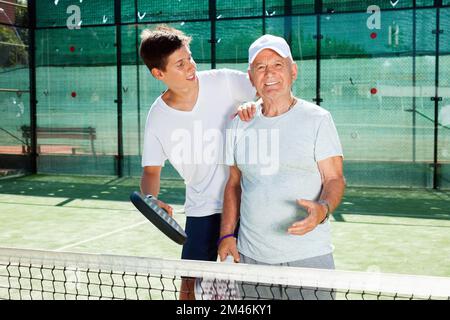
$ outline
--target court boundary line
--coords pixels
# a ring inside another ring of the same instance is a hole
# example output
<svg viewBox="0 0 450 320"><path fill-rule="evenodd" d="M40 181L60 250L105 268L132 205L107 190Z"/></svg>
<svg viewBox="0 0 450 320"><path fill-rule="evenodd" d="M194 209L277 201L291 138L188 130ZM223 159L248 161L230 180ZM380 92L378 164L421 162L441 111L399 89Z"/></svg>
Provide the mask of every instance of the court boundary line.
<svg viewBox="0 0 450 320"><path fill-rule="evenodd" d="M429 225L424 225L404 224L394 224L390 223L374 222L367 222L349 221L333 221L333 223L339 223L356 224L371 225L369 226L376 225L382 226L401 227L421 228L450 228L450 226L441 226L435 225L437 226Z"/></svg>
<svg viewBox="0 0 450 320"><path fill-rule="evenodd" d="M131 229L149 222L145 221L141 221L141 222L128 226L121 228L90 238L80 241L55 249L51 250L52 251L57 252L83 244L109 236L127 230Z"/></svg>
<svg viewBox="0 0 450 320"><path fill-rule="evenodd" d="M342 215L347 215L370 216L381 217L402 218L413 219L436 220L445 220L449 221L449 217L444 216L438 217L424 214L420 215L416 215L412 214L404 213L380 212L373 212L353 211L345 212L339 211L339 209L336 211L332 213L333 218L335 214ZM441 215L439 213L435 213L433 214L437 214Z"/></svg>
<svg viewBox="0 0 450 320"><path fill-rule="evenodd" d="M65 206L67 205L62 206L58 206L58 204L50 204L52 205L44 204L24 203L14 202L10 202L0 201L0 205L4 205L2 204L9 205L7 204L16 205L32 206L45 207L56 207L61 208L82 209L88 209L116 211L124 211L128 212L135 211L135 209L114 209L103 207L94 207L74 206ZM178 212L173 212L176 213L180 213Z"/></svg>
<svg viewBox="0 0 450 320"><path fill-rule="evenodd" d="M123 211L130 212L135 211L137 210L133 208L129 209L113 209L105 207L95 207L73 206L58 206L58 204L54 204L50 205L46 204L21 203L17 202L10 202L0 201L0 205L4 204L7 205L9 204L14 205L34 206L43 207L57 207L61 208L82 209L88 209L116 211ZM185 213L183 205L175 204L176 205L172 205L172 207L176 206L180 206L181 208L179 209L175 209L174 207L174 214L185 214ZM87 199L90 200L92 199ZM113 201L115 200L110 200Z"/></svg>

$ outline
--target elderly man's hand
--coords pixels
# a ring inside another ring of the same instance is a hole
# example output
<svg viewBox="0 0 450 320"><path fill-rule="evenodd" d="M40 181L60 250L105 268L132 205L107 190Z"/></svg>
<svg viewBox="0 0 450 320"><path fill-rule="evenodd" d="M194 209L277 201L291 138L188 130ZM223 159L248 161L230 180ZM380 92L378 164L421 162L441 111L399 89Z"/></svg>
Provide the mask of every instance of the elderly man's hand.
<svg viewBox="0 0 450 320"><path fill-rule="evenodd" d="M255 115L256 111L256 103L254 102L248 102L244 104L239 106L237 110L237 114L241 120L247 122L251 120L252 120Z"/></svg>
<svg viewBox="0 0 450 320"><path fill-rule="evenodd" d="M308 216L304 219L300 221L293 223L288 229L288 233L294 235L304 235L309 232L313 230L323 221L326 216L326 211L327 211L326 207L314 201L304 200L297 200L297 204L305 208L308 212Z"/></svg>
<svg viewBox="0 0 450 320"><path fill-rule="evenodd" d="M233 256L234 260L234 262L239 262L240 258L237 248L237 239L233 237L229 237L229 238L224 239L220 242L218 250L220 261L224 261L227 257L228 256Z"/></svg>

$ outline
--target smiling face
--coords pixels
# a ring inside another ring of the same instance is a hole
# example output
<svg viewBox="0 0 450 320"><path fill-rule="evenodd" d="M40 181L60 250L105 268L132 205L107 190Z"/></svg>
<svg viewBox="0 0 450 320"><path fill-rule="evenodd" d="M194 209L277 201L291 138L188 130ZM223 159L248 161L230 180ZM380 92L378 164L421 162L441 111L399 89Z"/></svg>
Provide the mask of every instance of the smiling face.
<svg viewBox="0 0 450 320"><path fill-rule="evenodd" d="M290 97L291 89L293 83L297 77L297 65L289 58L284 58L274 51L270 49L263 49L256 57L250 67L249 74L251 81L260 96L264 99L268 99L275 100L281 97Z"/></svg>
<svg viewBox="0 0 450 320"><path fill-rule="evenodd" d="M153 68L152 71L153 76L159 80L163 81L171 90L182 90L189 89L195 86L197 82L196 69L196 64L192 57L190 49L187 45L184 45L172 53L167 59L167 64L164 70Z"/></svg>

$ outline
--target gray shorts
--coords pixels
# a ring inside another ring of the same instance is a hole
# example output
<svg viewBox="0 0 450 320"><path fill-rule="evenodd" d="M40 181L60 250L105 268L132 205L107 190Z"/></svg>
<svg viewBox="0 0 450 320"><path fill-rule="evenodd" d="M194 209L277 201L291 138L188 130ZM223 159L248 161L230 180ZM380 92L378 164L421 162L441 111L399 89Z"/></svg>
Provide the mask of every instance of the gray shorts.
<svg viewBox="0 0 450 320"><path fill-rule="evenodd" d="M323 288L299 287L295 287L279 285L259 284L253 284L243 282L238 284L241 298L248 300L266 299L289 300L335 300L335 292L329 289ZM272 264L276 266L285 266L305 268L331 269L335 269L333 254L329 254L301 260L277 264ZM270 265L266 263L260 262L240 254L240 262L248 264Z"/></svg>

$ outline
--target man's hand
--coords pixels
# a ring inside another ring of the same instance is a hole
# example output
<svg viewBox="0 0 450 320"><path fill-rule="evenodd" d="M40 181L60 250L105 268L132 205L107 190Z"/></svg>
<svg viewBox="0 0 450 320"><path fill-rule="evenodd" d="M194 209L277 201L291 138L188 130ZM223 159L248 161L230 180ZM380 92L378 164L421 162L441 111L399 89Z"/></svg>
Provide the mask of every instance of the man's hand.
<svg viewBox="0 0 450 320"><path fill-rule="evenodd" d="M247 122L251 120L252 120L255 115L256 111L256 103L254 102L248 102L244 104L239 106L237 110L237 114L241 120Z"/></svg>
<svg viewBox="0 0 450 320"><path fill-rule="evenodd" d="M173 217L173 208L169 205L159 200L156 200L156 204L163 209L169 214L169 216Z"/></svg>
<svg viewBox="0 0 450 320"><path fill-rule="evenodd" d="M309 232L313 230L323 221L326 216L327 207L314 201L304 200L297 200L297 204L305 208L308 212L308 216L303 220L293 223L288 229L288 233L294 235L300 235L298 236L304 235Z"/></svg>
<svg viewBox="0 0 450 320"><path fill-rule="evenodd" d="M219 245L218 252L220 260L220 261L224 261L227 257L227 256L231 255L236 263L238 263L240 259L240 257L237 248L237 242L236 238L232 237L230 237L222 240Z"/></svg>

